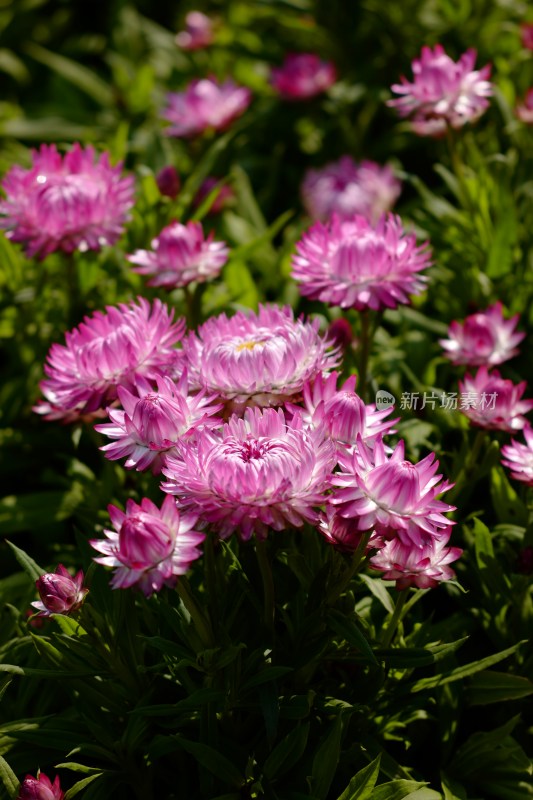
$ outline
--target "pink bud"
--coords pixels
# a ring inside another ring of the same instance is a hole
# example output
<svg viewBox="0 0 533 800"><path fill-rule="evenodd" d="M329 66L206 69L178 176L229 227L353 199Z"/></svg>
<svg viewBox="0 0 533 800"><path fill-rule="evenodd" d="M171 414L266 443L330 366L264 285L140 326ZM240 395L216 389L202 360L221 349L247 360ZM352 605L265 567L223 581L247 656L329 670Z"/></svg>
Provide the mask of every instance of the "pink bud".
<svg viewBox="0 0 533 800"><path fill-rule="evenodd" d="M156 181L161 195L174 199L177 197L180 187L180 180L179 175L175 167L171 165L167 165L159 171L156 177Z"/></svg>
<svg viewBox="0 0 533 800"><path fill-rule="evenodd" d="M73 578L65 567L59 564L55 573L46 573L35 582L40 596L40 600L30 604L39 611L39 616L49 616L53 614L63 614L67 615L76 611L80 608L88 591L83 585L84 573L80 570Z"/></svg>
<svg viewBox="0 0 533 800"><path fill-rule="evenodd" d="M64 794L60 787L59 777L57 775L53 784L47 776L41 773L35 778L28 774L20 786L19 793L16 800L63 800Z"/></svg>

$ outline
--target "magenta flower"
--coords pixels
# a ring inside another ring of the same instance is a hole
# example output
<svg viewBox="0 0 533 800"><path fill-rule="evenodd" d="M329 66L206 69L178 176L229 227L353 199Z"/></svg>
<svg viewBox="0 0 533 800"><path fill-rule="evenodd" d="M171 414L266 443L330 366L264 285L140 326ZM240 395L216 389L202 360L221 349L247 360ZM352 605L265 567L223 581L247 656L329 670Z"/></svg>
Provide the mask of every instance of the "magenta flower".
<svg viewBox="0 0 533 800"><path fill-rule="evenodd" d="M63 565L59 564L55 573L44 573L35 583L41 599L30 604L40 612L37 616L49 616L53 614L61 614L68 615L78 610L84 602L85 597L89 590L83 587L84 573L80 570L73 578Z"/></svg>
<svg viewBox="0 0 533 800"><path fill-rule="evenodd" d="M528 423L523 415L529 412L533 407L533 400L520 400L527 386L525 381L515 385L509 380L502 378L496 369L490 374L485 366L481 366L475 376L467 374L463 382L459 382L461 397L460 409L470 420L473 424L481 428L514 432L523 428Z"/></svg>
<svg viewBox="0 0 533 800"><path fill-rule="evenodd" d="M196 10L188 13L185 18L185 30L179 32L176 36L175 40L177 45L182 49L188 51L192 51L205 48L213 42L213 25L211 19L201 12Z"/></svg>
<svg viewBox="0 0 533 800"><path fill-rule="evenodd" d="M17 800L63 800L64 794L60 786L59 776L55 776L53 784L45 774L39 773L37 779L28 774L20 786Z"/></svg>
<svg viewBox="0 0 533 800"><path fill-rule="evenodd" d="M493 87L489 80L491 68L489 64L480 70L474 70L476 51L471 49L462 55L458 62L454 62L445 52L441 45L436 45L433 50L426 46L422 48L421 56L412 62L414 82L409 82L402 76L400 84L395 84L390 89L401 97L388 101L388 105L396 109L401 117L409 117L414 131L419 135L430 136L440 136L445 134L448 127L457 129L479 118L489 105L488 97L493 94Z"/></svg>
<svg viewBox="0 0 533 800"><path fill-rule="evenodd" d="M220 179L213 176L210 176L204 180L199 189L194 201L195 207L199 207L203 202L219 184L219 190L209 210L209 213L216 214L224 210L235 198L235 194L231 186L226 184L220 185Z"/></svg>
<svg viewBox="0 0 533 800"><path fill-rule="evenodd" d="M262 538L266 536L269 528L279 531L291 526L300 527L305 522L317 523L318 515L314 507L325 502L324 496L335 462L335 450L332 442L324 438L321 432L306 429L298 414L289 423L281 409L246 409L244 419L234 416L217 431L200 429L192 440L180 443L180 458L168 458L163 472L170 480L161 486L164 491L177 495L184 506L201 515L204 520L214 525L223 539L238 530L243 539L249 539L253 533Z"/></svg>
<svg viewBox="0 0 533 800"><path fill-rule="evenodd" d="M312 219L327 222L335 212L340 219L347 219L357 214L364 216L372 223L376 223L381 215L391 210L401 191L401 185L389 166L382 166L370 161L364 161L358 164L349 156L344 156L338 161L319 169L311 169L306 172L301 188L303 202L307 212Z"/></svg>
<svg viewBox="0 0 533 800"><path fill-rule="evenodd" d="M205 538L204 534L194 529L198 517L194 514L180 513L173 498L168 495L159 509L150 499L144 498L139 505L129 498L125 513L113 505L107 506L114 530L104 530L107 540L91 540L91 545L104 556L93 559L98 563L115 569L111 583L112 589L127 588L137 584L146 597L161 590L162 586L174 587L179 576L187 572L192 562L202 556L198 546Z"/></svg>
<svg viewBox="0 0 533 800"><path fill-rule="evenodd" d="M157 391L153 390L149 382L139 377L136 384L137 394L132 394L127 388L119 386L117 392L123 409L107 409L111 423L98 424L94 428L115 441L100 448L111 461L126 458L125 467L142 471L150 468L154 474L158 474L167 455L175 453L176 444L183 438L191 435L199 426L206 425L212 427L221 421L212 419L212 415L218 412L222 406L211 404L211 398L205 397L205 391L189 397L187 375L184 371L177 385L167 376L156 376Z"/></svg>
<svg viewBox="0 0 533 800"><path fill-rule="evenodd" d="M369 561L370 568L383 572L382 580L396 580L396 589L401 590L416 586L421 589L434 588L441 582L453 579L456 575L448 565L456 560L462 555L462 549L455 547L446 547L452 529L447 529L440 532L438 537L432 539L420 547L397 539L389 540Z"/></svg>
<svg viewBox="0 0 533 800"><path fill-rule="evenodd" d="M6 229L6 235L11 241L22 244L26 255L41 260L58 249L70 254L75 251L98 250L117 241L122 232L134 202L133 177L121 177L122 164L111 167L107 151L95 160L95 150L90 146L83 149L77 142L64 157L59 154L55 145L42 145L38 151L33 151L31 169L25 169L17 165L11 168L1 183L7 199L0 201L0 228Z"/></svg>
<svg viewBox="0 0 533 800"><path fill-rule="evenodd" d="M186 286L192 282L204 282L217 277L228 258L229 250L223 241L213 241L213 232L206 239L200 222L188 221L185 226L175 221L163 229L151 243L152 250L137 250L126 258L138 267L132 271L145 275L153 275L146 285L171 289Z"/></svg>
<svg viewBox="0 0 533 800"><path fill-rule="evenodd" d="M370 309L396 308L400 303L409 303L409 294L419 294L424 288L428 277L417 274L430 265L430 255L425 245L417 247L415 234L406 234L399 217L389 214L374 226L363 217L355 216L349 220L342 221L335 214L328 224L317 222L307 231L296 245L297 254L292 259L293 277L300 285L300 292L304 296L343 308Z"/></svg>
<svg viewBox="0 0 533 800"><path fill-rule="evenodd" d="M526 444L512 440L510 445L503 446L501 450L502 457L502 464L506 467L511 470L511 478L525 483L529 486L533 486L533 429L528 423L523 430Z"/></svg>
<svg viewBox="0 0 533 800"><path fill-rule="evenodd" d="M455 507L435 498L440 494L450 489L452 485L446 481L440 483L442 476L435 474L439 463L432 452L419 463L414 464L404 459L404 442L400 442L388 457L382 440L377 440L372 450L358 437L357 446L351 454L338 453L342 472L334 475L332 483L338 487L330 499L331 504L338 507L339 516L352 520L357 530L364 531L374 530L376 535L388 538L398 537L406 544L420 547L439 535L440 530L452 524L444 515Z"/></svg>
<svg viewBox="0 0 533 800"><path fill-rule="evenodd" d="M107 306L106 313L98 311L86 318L79 326L65 335L66 345L52 344L44 369L48 377L39 384L45 398L33 410L51 420L74 421L84 416L102 416L103 409L117 399L117 386L133 387L138 375L153 381L157 375L171 372L179 354L174 346L182 337L185 326L183 320L173 321L173 312L156 299L152 305L142 297L137 303L121 304L117 307Z"/></svg>
<svg viewBox="0 0 533 800"><path fill-rule="evenodd" d="M334 506L328 504L326 507L326 513L319 519L318 529L329 543L333 546L340 552L353 553L359 545L364 534L364 531L359 530L353 519L342 517ZM373 532L369 539L365 552L375 549L380 548L384 545L384 540Z"/></svg>
<svg viewBox="0 0 533 800"><path fill-rule="evenodd" d="M515 112L517 117L524 123L529 125L533 124L533 88L530 88L526 94L523 102L517 105Z"/></svg>
<svg viewBox="0 0 533 800"><path fill-rule="evenodd" d="M184 92L172 93L167 94L168 105L163 113L163 118L172 124L166 131L166 135L176 137L194 137L209 129L220 131L225 129L248 108L252 98L250 90L245 87L238 86L230 79L219 85L215 78L196 79L190 83Z"/></svg>
<svg viewBox="0 0 533 800"><path fill-rule="evenodd" d="M523 22L520 27L521 37L522 44L524 48L529 50L533 50L533 23Z"/></svg>
<svg viewBox="0 0 533 800"><path fill-rule="evenodd" d="M180 180L179 175L175 167L171 165L167 165L159 171L156 177L156 181L160 194L173 200L177 197L180 187Z"/></svg>
<svg viewBox="0 0 533 800"><path fill-rule="evenodd" d="M283 100L305 100L316 96L327 90L335 83L337 76L335 66L330 62L321 60L315 53L291 53L286 56L283 65L278 68L272 68L271 75L271 84Z"/></svg>
<svg viewBox="0 0 533 800"><path fill-rule="evenodd" d="M454 321L450 325L448 331L448 339L442 339L438 341L445 350L445 354L455 365L464 364L471 366L480 366L484 364L492 366L502 363L517 355L518 351L516 345L524 339L525 333L516 332L515 329L519 318L518 314L507 320L503 317L501 301L483 311L467 316L462 324Z"/></svg>
<svg viewBox="0 0 533 800"><path fill-rule="evenodd" d="M197 333L191 332L184 341L184 353L191 383L227 401L230 409L241 410L245 405L266 406L279 405L302 390L305 383L320 373L334 367L338 362L338 352L318 332L318 321L307 322L300 318L295 320L291 308L259 305L258 313L239 311L230 319L224 314L210 319L199 328Z"/></svg>

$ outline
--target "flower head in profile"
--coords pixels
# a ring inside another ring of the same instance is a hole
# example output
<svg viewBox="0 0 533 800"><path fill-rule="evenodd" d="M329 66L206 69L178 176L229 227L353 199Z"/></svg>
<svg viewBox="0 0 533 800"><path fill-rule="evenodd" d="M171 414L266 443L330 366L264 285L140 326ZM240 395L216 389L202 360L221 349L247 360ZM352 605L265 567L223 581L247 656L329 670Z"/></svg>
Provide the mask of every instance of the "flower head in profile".
<svg viewBox="0 0 533 800"><path fill-rule="evenodd" d="M39 611L38 616L49 616L53 614L62 614L66 615L76 612L81 606L89 590L83 587L84 574L81 570L73 577L63 565L59 564L55 573L44 573L35 583L41 599L30 604Z"/></svg>
<svg viewBox="0 0 533 800"><path fill-rule="evenodd" d="M306 172L301 188L303 202L307 212L312 219L327 222L335 212L340 219L347 219L357 214L363 216L373 223L377 222L381 215L391 210L401 191L401 185L389 166L382 166L370 161L364 161L358 164L349 156L344 156L338 161L319 169L311 169Z"/></svg>
<svg viewBox="0 0 533 800"><path fill-rule="evenodd" d="M517 355L518 351L516 346L525 338L525 333L515 331L519 318L518 314L507 320L503 317L501 301L483 311L467 316L462 324L453 320L448 330L448 339L439 340L448 358L456 365L465 364L470 366L495 365L502 363Z"/></svg>
<svg viewBox="0 0 533 800"><path fill-rule="evenodd" d="M204 282L217 277L228 258L229 249L223 241L213 241L213 232L206 239L200 222L189 221L185 225L175 222L165 227L151 243L152 250L137 250L132 254L127 256L128 261L138 266L133 270L139 274L152 276L147 285L169 289L186 286L193 281Z"/></svg>
<svg viewBox="0 0 533 800"><path fill-rule="evenodd" d="M481 366L475 376L467 374L464 379L459 385L461 396L461 410L470 420L473 424L481 428L514 432L522 429L527 423L525 416L533 407L533 400L521 400L526 387L526 381L515 384L510 380L502 378L498 371L489 372L487 367Z"/></svg>
<svg viewBox="0 0 533 800"><path fill-rule="evenodd" d="M370 568L383 572L383 580L396 580L396 589L403 590L413 586L423 589L434 588L441 582L454 579L455 575L449 564L455 561L461 556L462 552L460 548L446 546L450 538L451 528L439 532L438 537L433 538L420 547L403 541L399 538L388 541L369 561Z"/></svg>
<svg viewBox="0 0 533 800"><path fill-rule="evenodd" d="M355 216L348 220L340 220L335 214L328 224L317 222L307 231L296 245L297 252L292 261L292 275L299 284L301 294L312 299L317 299L330 305L361 310L368 308L373 309L395 308L400 304L409 302L409 294L419 294L424 288L428 277L418 274L430 265L430 255L425 245L417 246L415 235L406 233L398 216L388 214L373 225L363 217Z"/></svg>
<svg viewBox="0 0 533 800"><path fill-rule="evenodd" d="M340 552L349 553L354 553L361 543L365 532L360 530L352 518L345 518L340 515L335 507L330 504L326 504L325 514L321 515L318 525L318 529L324 537L334 548ZM364 552L381 548L384 544L384 539L373 532L369 538Z"/></svg>
<svg viewBox="0 0 533 800"><path fill-rule="evenodd" d="M413 81L409 82L405 77L401 77L401 83L391 86L392 91L401 97L388 101L388 105L396 109L400 116L409 118L413 129L418 135L433 136L443 136L449 127L456 129L463 127L467 123L477 120L488 107L489 103L488 98L493 94L493 87L489 79L491 69L489 65L475 71L476 51L471 49L464 53L456 63L448 56L441 45L436 45L433 50L426 46L422 48L420 57L412 62Z"/></svg>
<svg viewBox="0 0 533 800"><path fill-rule="evenodd" d="M175 39L176 43L182 50L191 51L202 49L210 45L214 41L213 28L213 24L210 18L200 11L194 10L188 13L185 18L185 30L181 31L177 34Z"/></svg>
<svg viewBox="0 0 533 800"><path fill-rule="evenodd" d="M114 530L105 530L106 540L91 540L92 547L104 556L93 559L98 563L115 569L111 583L112 589L127 588L136 584L147 597L161 590L162 586L174 587L179 576L187 572L192 562L202 556L199 547L206 535L194 529L198 518L196 514L180 513L174 499L168 495L160 508L146 497L138 504L131 499L127 501L125 512L112 505L107 507Z"/></svg>
<svg viewBox="0 0 533 800"><path fill-rule="evenodd" d="M170 373L178 357L175 345L181 338L185 327L183 320L173 321L173 312L156 299L152 305L142 297L137 303L121 304L116 307L108 306L105 313L97 311L65 336L65 345L55 343L50 349L44 369L48 377L39 384L45 399L33 409L50 420L74 421L82 417L102 416L103 410L117 398L118 385L132 388L139 375L153 381L158 375Z"/></svg>
<svg viewBox="0 0 533 800"><path fill-rule="evenodd" d="M515 113L518 119L526 124L530 125L533 124L533 88L530 88L526 94L523 101L516 106Z"/></svg>
<svg viewBox="0 0 533 800"><path fill-rule="evenodd" d="M218 430L200 429L193 439L180 444L180 457L168 459L163 471L169 480L161 486L164 491L177 495L181 504L215 526L221 537L227 537L237 530L244 540L255 534L265 538L269 528L279 531L289 527L301 527L305 521L316 524L318 517L315 507L324 503L326 490L335 464L335 447L321 432L307 429L297 414L289 423L281 409L246 409L243 420L234 416Z"/></svg>
<svg viewBox="0 0 533 800"><path fill-rule="evenodd" d="M515 440L512 440L510 445L503 446L501 450L502 457L502 464L506 467L511 470L511 477L528 485L533 487L533 429L529 424L523 429L526 445Z"/></svg>
<svg viewBox="0 0 533 800"><path fill-rule="evenodd" d="M209 129L220 131L228 127L232 122L246 111L252 99L251 93L248 88L236 85L233 81L227 80L221 84L214 78L204 78L192 81L183 92L171 93L167 95L167 106L163 112L163 118L172 124L166 130L166 135L174 137L194 137Z"/></svg>
<svg viewBox="0 0 533 800"><path fill-rule="evenodd" d="M41 259L58 250L70 253L75 251L98 250L117 241L122 232L134 202L133 177L121 175L123 165L111 166L107 152L98 157L91 146L83 148L76 142L70 151L63 157L54 145L42 145L38 151L32 151L32 166L28 169L15 165L9 171L1 183L7 197L0 202L0 228L6 229L6 235L11 241L22 244L27 256Z"/></svg>
<svg viewBox="0 0 533 800"><path fill-rule="evenodd" d="M27 774L20 786L17 800L63 800L65 795L60 786L59 776L55 776L53 784L46 775L39 772L37 778Z"/></svg>
<svg viewBox="0 0 533 800"><path fill-rule="evenodd" d="M275 91L285 100L307 100L324 92L335 83L337 76L335 67L331 62L322 60L314 53L290 53L285 58L283 65L278 68L273 68L271 72L271 83Z"/></svg>

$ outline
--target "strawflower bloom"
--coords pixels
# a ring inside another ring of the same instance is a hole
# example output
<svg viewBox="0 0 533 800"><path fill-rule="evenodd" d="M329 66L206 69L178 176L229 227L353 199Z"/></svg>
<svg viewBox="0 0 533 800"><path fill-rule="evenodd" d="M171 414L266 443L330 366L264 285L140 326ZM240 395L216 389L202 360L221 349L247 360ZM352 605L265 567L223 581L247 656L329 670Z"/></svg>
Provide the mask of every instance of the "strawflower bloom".
<svg viewBox="0 0 533 800"><path fill-rule="evenodd" d="M453 579L455 575L449 564L457 560L462 554L462 549L455 547L447 547L451 529L440 532L438 537L431 540L420 547L396 539L389 541L368 561L371 568L383 572L382 580L396 580L396 589L401 590L416 587L423 589L434 588L441 582Z"/></svg>
<svg viewBox="0 0 533 800"><path fill-rule="evenodd" d="M224 314L209 319L195 332L190 332L183 342L185 359L191 383L226 401L230 409L238 411L246 405L265 406L279 405L302 390L305 383L320 373L333 368L338 362L338 351L332 348L330 342L318 334L318 321L308 322L301 318L295 319L291 308L260 305L257 313L240 311L230 318Z"/></svg>
<svg viewBox="0 0 533 800"><path fill-rule="evenodd" d="M526 444L512 440L510 445L503 446L501 450L502 457L502 464L506 467L511 470L511 478L525 483L529 486L533 486L533 429L530 425L526 425L523 431Z"/></svg>
<svg viewBox="0 0 533 800"><path fill-rule="evenodd" d="M480 366L484 364L491 366L500 364L517 355L518 350L516 346L525 338L525 333L515 331L519 318L518 314L507 320L503 317L501 301L483 311L467 316L462 324L456 321L451 322L448 331L448 338L439 340L445 352L445 356L455 365L465 364L471 366Z"/></svg>
<svg viewBox="0 0 533 800"><path fill-rule="evenodd" d="M69 253L76 251L98 250L117 241L122 232L134 202L133 177L121 175L122 165L111 166L107 151L97 158L92 146L83 148L76 142L70 151L63 157L54 145L43 145L32 153L32 165L28 170L16 165L9 170L1 184L6 194L5 200L0 201L0 228L6 229L6 235L11 241L22 244L26 255L41 260L53 252L60 250Z"/></svg>
<svg viewBox="0 0 533 800"><path fill-rule="evenodd" d="M252 96L248 88L236 85L233 81L227 80L220 85L213 77L193 80L183 92L170 93L166 96L168 104L162 115L164 119L171 123L170 127L165 130L166 135L176 137L194 137L209 129L220 131L228 127L234 120L245 112L251 102Z"/></svg>
<svg viewBox="0 0 533 800"><path fill-rule="evenodd" d="M167 165L159 171L156 177L156 181L160 194L174 200L177 196L181 185L179 175L175 167L171 165Z"/></svg>
<svg viewBox="0 0 533 800"><path fill-rule="evenodd" d="M180 443L180 458L169 457L163 471L169 480L161 485L164 491L177 495L183 507L200 514L205 521L213 524L224 539L237 530L245 541L255 534L264 539L270 527L277 531L292 527L300 527L306 522L317 524L318 515L314 507L323 504L335 460L335 447L321 432L307 429L297 414L288 422L282 409L246 409L244 419L234 416L218 430L200 429L192 440Z"/></svg>
<svg viewBox="0 0 533 800"><path fill-rule="evenodd" d="M436 45L433 50L426 46L422 48L421 56L412 62L414 82L409 82L405 77L401 77L401 83L393 85L390 89L401 97L388 101L388 105L396 109L401 117L409 117L414 131L419 135L432 136L443 136L449 127L457 129L479 118L489 105L488 98L493 94L493 87L489 80L491 69L489 65L475 71L476 50L470 49L455 62L445 52L441 45Z"/></svg>
<svg viewBox="0 0 533 800"><path fill-rule="evenodd" d="M143 275L153 276L146 285L171 289L186 286L192 282L204 282L217 277L228 258L229 250L223 241L214 241L213 231L205 238L201 222L188 221L185 225L175 222L165 227L151 243L152 250L137 250L132 254L127 256L127 261L138 266L133 271Z"/></svg>
<svg viewBox="0 0 533 800"><path fill-rule="evenodd" d="M53 784L45 774L41 773L36 778L28 774L20 786L17 800L63 800L64 794L60 786L59 776L55 776Z"/></svg>
<svg viewBox="0 0 533 800"><path fill-rule="evenodd" d="M470 420L473 424L481 428L514 432L522 429L528 423L523 415L529 412L533 407L533 400L521 400L526 387L525 381L515 385L510 380L502 378L497 369L490 373L485 366L479 368L475 376L467 374L464 379L459 385L461 396L461 405L460 409Z"/></svg>
<svg viewBox="0 0 533 800"><path fill-rule="evenodd" d="M365 532L359 530L353 519L342 517L334 506L327 504L325 514L321 516L318 525L318 529L328 542L340 552L348 553L352 553L357 549L360 544ZM369 538L365 552L383 547L385 541L374 532Z"/></svg>
<svg viewBox="0 0 533 800"><path fill-rule="evenodd" d="M192 51L205 48L213 42L213 27L211 19L200 11L195 10L188 13L185 18L185 30L179 32L175 38L176 44L182 49L188 51Z"/></svg>
<svg viewBox="0 0 533 800"><path fill-rule="evenodd" d="M126 589L136 584L147 597L161 590L162 586L174 587L179 576L187 572L192 562L202 556L199 546L205 538L204 534L194 529L198 518L196 514L180 513L174 499L168 495L159 509L149 498L144 498L139 505L129 498L125 512L112 505L107 507L114 530L105 530L106 540L90 540L93 548L104 555L93 559L98 563L115 569L111 584L113 589Z"/></svg>
<svg viewBox="0 0 533 800"><path fill-rule="evenodd" d="M296 244L297 253L292 260L293 276L300 286L300 292L304 296L346 309L353 308L357 310L395 308L402 303L409 303L409 294L419 294L425 287L428 277L418 274L430 265L430 256L426 245L416 246L416 235L406 233L398 216L390 214L381 218L375 226L363 217L357 215L349 220L340 220L335 214L327 225L317 221Z"/></svg>
<svg viewBox="0 0 533 800"><path fill-rule="evenodd" d="M107 409L111 423L98 424L94 428L114 441L100 448L111 461L126 458L125 468L141 471L151 469L154 474L158 474L166 456L175 452L176 445L183 438L189 436L201 425L217 426L221 422L211 417L220 410L220 405L213 405L203 391L193 396L188 395L188 378L185 370L176 384L167 376L156 376L157 391L153 389L148 381L138 377L136 384L136 395L124 387L118 387L118 396L123 409Z"/></svg>
<svg viewBox="0 0 533 800"><path fill-rule="evenodd" d="M523 102L517 105L515 112L517 117L523 122L530 125L533 124L533 88L530 88L526 94Z"/></svg>
<svg viewBox="0 0 533 800"><path fill-rule="evenodd" d="M331 163L320 169L311 169L306 172L301 188L303 202L307 212L313 220L328 221L334 212L341 219L347 219L358 213L375 223L381 215L391 210L401 191L401 185L389 166L382 166L370 161L364 161L358 164L349 156L343 156L339 161Z"/></svg>
<svg viewBox="0 0 533 800"><path fill-rule="evenodd" d="M183 320L173 321L173 312L156 299L152 305L142 297L137 303L121 304L116 307L108 306L105 313L97 311L65 336L65 345L54 343L50 349L44 369L48 377L39 384L45 399L33 409L49 420L75 421L81 417L102 416L103 409L117 399L117 386L133 387L138 376L153 380L160 374L170 373L179 356L175 346L182 336L185 326Z"/></svg>
<svg viewBox="0 0 533 800"><path fill-rule="evenodd" d="M332 62L322 60L314 53L291 53L286 56L283 65L278 68L273 68L271 72L271 83L276 92L285 100L305 100L316 96L327 90L335 83L337 76L335 67Z"/></svg>
<svg viewBox="0 0 533 800"><path fill-rule="evenodd" d="M61 614L68 615L78 610L84 602L85 597L89 590L83 587L84 574L81 570L73 577L63 565L59 564L55 573L45 573L35 582L40 597L40 601L35 601L31 605L40 612L38 616L49 616L53 614Z"/></svg>

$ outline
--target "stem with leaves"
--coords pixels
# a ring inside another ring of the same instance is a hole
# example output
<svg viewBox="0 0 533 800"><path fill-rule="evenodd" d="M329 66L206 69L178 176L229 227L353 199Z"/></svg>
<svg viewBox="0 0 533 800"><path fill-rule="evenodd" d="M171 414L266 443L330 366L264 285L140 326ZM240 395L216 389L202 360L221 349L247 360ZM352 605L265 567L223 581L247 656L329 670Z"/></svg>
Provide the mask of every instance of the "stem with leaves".
<svg viewBox="0 0 533 800"><path fill-rule="evenodd" d="M381 642L381 648L385 649L389 647L393 639L402 617L408 594L408 589L399 591L396 603L388 624L384 631Z"/></svg>

